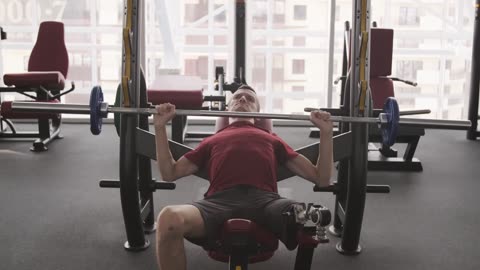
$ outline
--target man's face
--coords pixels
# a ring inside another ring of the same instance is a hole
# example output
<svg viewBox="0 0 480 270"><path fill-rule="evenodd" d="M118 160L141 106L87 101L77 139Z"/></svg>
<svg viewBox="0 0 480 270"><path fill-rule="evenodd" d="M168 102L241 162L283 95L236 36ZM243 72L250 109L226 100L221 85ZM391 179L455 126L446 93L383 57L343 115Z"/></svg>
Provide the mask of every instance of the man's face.
<svg viewBox="0 0 480 270"><path fill-rule="evenodd" d="M238 89L233 95L230 100L228 104L228 110L231 111L256 112L260 111L259 110L259 102L258 102L256 94L252 91L247 89Z"/></svg>

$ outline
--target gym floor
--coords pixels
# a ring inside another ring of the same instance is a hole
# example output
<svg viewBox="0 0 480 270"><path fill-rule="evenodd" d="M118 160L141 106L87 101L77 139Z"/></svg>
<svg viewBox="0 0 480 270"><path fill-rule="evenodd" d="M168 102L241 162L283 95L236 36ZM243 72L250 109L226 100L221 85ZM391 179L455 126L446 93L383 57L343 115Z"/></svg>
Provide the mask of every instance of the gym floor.
<svg viewBox="0 0 480 270"><path fill-rule="evenodd" d="M91 136L88 126L79 124L64 124L62 128L64 139L55 141L47 152L37 153L30 152L31 141L0 141L0 206L1 210L0 227L0 255L1 269L70 269L157 269L154 253L154 235L146 236L152 244L146 251L135 253L127 252L122 248L126 239L118 189L101 189L98 185L99 179L118 179L118 149L119 139L112 125L104 125L102 135ZM480 141L468 141L464 131L428 130L421 139L416 155L423 163L424 171L419 173L391 172L368 172L368 182L372 184L386 184L391 186L391 194L368 194L361 237L362 253L357 256L345 256L338 253L334 247L339 240L331 235L330 243L319 246L314 253L312 269L385 269L396 270L433 269L440 270L463 269L480 270L479 253L476 246L480 241L479 181ZM167 204L180 204L201 198L209 182L195 177L188 177L177 181L176 191L155 191L155 214ZM296 178L291 178L279 183L280 194L306 202L319 202L333 210L334 196L329 193L314 193L309 182ZM202 248L186 242L188 269L227 269L227 265L210 259ZM251 265L249 269L293 269L296 251L287 251L282 244L273 258L266 262ZM275 127L274 131L296 149L316 141L308 137L309 129L305 127ZM159 175L153 163L153 175L158 179Z"/></svg>

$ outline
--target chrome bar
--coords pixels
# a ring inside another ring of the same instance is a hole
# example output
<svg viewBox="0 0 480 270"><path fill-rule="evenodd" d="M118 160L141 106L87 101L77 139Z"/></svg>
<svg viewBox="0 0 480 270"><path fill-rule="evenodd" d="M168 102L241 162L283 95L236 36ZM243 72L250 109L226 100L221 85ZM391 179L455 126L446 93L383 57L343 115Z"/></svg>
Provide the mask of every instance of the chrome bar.
<svg viewBox="0 0 480 270"><path fill-rule="evenodd" d="M219 111L213 111L191 110L176 110L176 115L195 116L207 116L228 117L251 118L266 118L271 119L294 120L299 120L310 121L310 115L288 114L257 113L245 112ZM330 116L330 120L336 122L347 122L370 123L381 123L380 118L354 117L334 116Z"/></svg>
<svg viewBox="0 0 480 270"><path fill-rule="evenodd" d="M425 119L405 118L400 118L399 124L407 126L419 126L428 129L441 129L464 130L468 130L471 126L471 122L467 120L449 120L429 119Z"/></svg>
<svg viewBox="0 0 480 270"><path fill-rule="evenodd" d="M155 114L158 112L153 108L138 108L120 107L108 107L107 111L110 113L130 114L146 114L148 115Z"/></svg>
<svg viewBox="0 0 480 270"><path fill-rule="evenodd" d="M246 112L219 111L197 110L186 110L178 109L176 111L176 115L190 116L202 116L225 117L256 118L281 119L286 120L299 120L310 121L310 115L286 114L258 113ZM89 105L77 104L68 104L41 102L12 102L12 110L28 112L44 112L59 113L82 114L90 114L90 109ZM149 115L158 113L155 108L139 108L117 107L111 107L105 102L99 106L100 114L101 116L105 116L109 113L134 114L145 114ZM330 117L331 121L338 122L381 123L379 122L385 122L379 119L385 118L381 113L381 117L377 118L356 117L334 116Z"/></svg>
<svg viewBox="0 0 480 270"><path fill-rule="evenodd" d="M272 119L291 120L310 121L310 115L288 114L258 113L252 112L221 111L195 110L190 110L176 109L176 115L189 116L198 116L227 117L250 118L263 118ZM331 116L330 119L335 122L347 122L370 123L381 123L382 117L377 118L355 117L335 116ZM152 108L136 108L110 107L107 112L121 113L144 114L156 114L156 110Z"/></svg>
<svg viewBox="0 0 480 270"><path fill-rule="evenodd" d="M310 121L310 115L288 114L257 113L247 112L218 111L196 110L187 110L177 109L175 115L192 116L234 117L245 118L260 118ZM12 110L16 111L31 112L44 112L57 113L80 114L90 114L90 109L89 105L79 104L69 104L42 102L14 102L12 104ZM443 129L468 130L471 126L471 122L467 120L450 120L428 119L400 118L399 124L409 126L419 126L431 129ZM117 107L110 107L104 101L99 108L101 117L105 117L109 113L134 114L147 114L149 115L158 113L155 108L139 108ZM379 118L364 117L330 116L330 120L334 122L341 122L379 124L384 124L388 122L386 113L380 113Z"/></svg>
<svg viewBox="0 0 480 270"><path fill-rule="evenodd" d="M38 102L19 102L13 101L12 104L12 111L35 112L44 112L57 113L80 114L90 114L90 109L89 105L81 104L64 104L60 103Z"/></svg>
<svg viewBox="0 0 480 270"><path fill-rule="evenodd" d="M401 111L400 110L399 115L412 115L423 114L427 114L431 113L431 110L427 109L420 109L418 110L411 110ZM306 112L310 112L315 110L319 110L319 108L305 107L304 110Z"/></svg>
<svg viewBox="0 0 480 270"><path fill-rule="evenodd" d="M304 120L308 121L311 117L308 115L282 114L257 113L245 112L223 111L218 111L186 110L176 110L176 115L195 116L206 116L229 117L252 118L267 118L272 119L295 120Z"/></svg>
<svg viewBox="0 0 480 270"><path fill-rule="evenodd" d="M427 109L422 109L418 110L410 110L400 111L399 114L400 116L405 115L411 115L426 114L430 114L431 112L431 110Z"/></svg>

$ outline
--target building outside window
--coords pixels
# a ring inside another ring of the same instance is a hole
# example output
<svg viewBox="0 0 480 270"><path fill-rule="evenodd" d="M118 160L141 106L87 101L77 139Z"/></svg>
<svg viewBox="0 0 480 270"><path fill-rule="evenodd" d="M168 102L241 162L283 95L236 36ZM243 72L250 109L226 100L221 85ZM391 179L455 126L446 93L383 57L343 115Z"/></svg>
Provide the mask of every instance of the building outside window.
<svg viewBox="0 0 480 270"><path fill-rule="evenodd" d="M421 61L409 60L398 60L400 61L396 61L396 69L395 76L406 80L413 80L413 81L417 80L417 77L418 71L422 69L423 64Z"/></svg>
<svg viewBox="0 0 480 270"><path fill-rule="evenodd" d="M294 5L294 20L301 21L305 21L307 18L307 6L305 5Z"/></svg>
<svg viewBox="0 0 480 270"><path fill-rule="evenodd" d="M303 74L305 74L305 60L303 59L293 59L292 62L292 74L298 75Z"/></svg>

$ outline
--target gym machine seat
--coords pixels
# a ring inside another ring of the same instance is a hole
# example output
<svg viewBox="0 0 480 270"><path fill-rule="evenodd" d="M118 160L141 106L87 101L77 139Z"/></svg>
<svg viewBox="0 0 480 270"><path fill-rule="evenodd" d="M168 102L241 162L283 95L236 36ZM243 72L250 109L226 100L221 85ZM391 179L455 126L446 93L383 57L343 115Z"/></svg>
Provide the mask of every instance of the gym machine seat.
<svg viewBox="0 0 480 270"><path fill-rule="evenodd" d="M48 102L60 102L60 97L74 90L73 82L71 89L61 92L65 87L65 82L68 72L69 60L64 38L64 24L60 22L47 21L41 23L39 27L38 37L31 53L28 64L28 72L20 73L5 74L3 77L4 84L8 86L0 88L0 92L12 92L19 93L32 99L31 101ZM56 138L61 138L60 131L61 115L40 113L19 113L11 111L11 102L1 102L0 125L0 138L38 138L33 144L32 151L47 151L46 145ZM38 123L38 132L17 132L14 125L9 119L37 119ZM7 124L12 132L6 132L7 129L3 127L3 123ZM35 95L27 94L30 92L36 93Z"/></svg>
<svg viewBox="0 0 480 270"><path fill-rule="evenodd" d="M215 248L203 248L208 252L208 256L217 261L229 263L229 270L235 270L240 269L244 270L248 269L248 264L258 263L270 259L278 248L278 240L276 236L270 232L262 228L250 220L242 219L231 219L226 221L219 233L218 240ZM310 270L313 257L314 249L321 243L328 243L328 238L317 237L317 231L312 227L307 227L299 226L297 231L292 232L294 237L295 241L288 249L293 250L297 247L297 253L294 268L296 270ZM328 223L330 222L328 217Z"/></svg>
<svg viewBox="0 0 480 270"><path fill-rule="evenodd" d="M210 258L223 262L230 262L230 257L234 260L240 260L234 263L241 263L241 260L244 260L248 259L248 263L254 263L267 260L272 257L274 253L278 248L278 239L270 232L265 230L250 220L242 219L231 219L226 221L220 233L219 241L217 241L218 246L214 249L206 249Z"/></svg>

